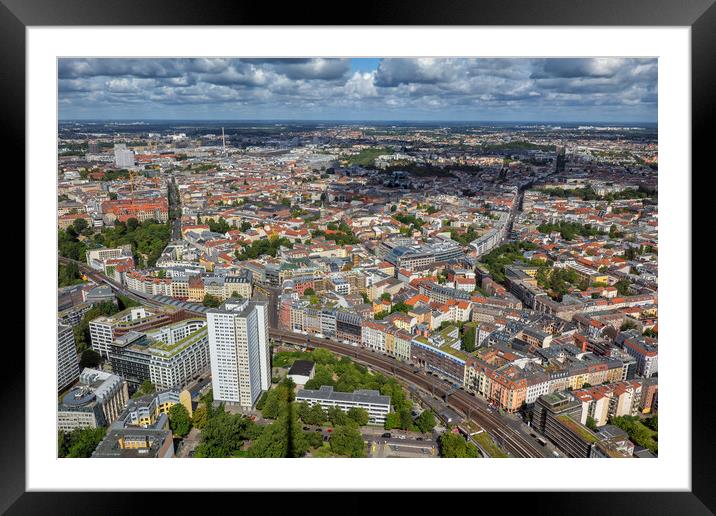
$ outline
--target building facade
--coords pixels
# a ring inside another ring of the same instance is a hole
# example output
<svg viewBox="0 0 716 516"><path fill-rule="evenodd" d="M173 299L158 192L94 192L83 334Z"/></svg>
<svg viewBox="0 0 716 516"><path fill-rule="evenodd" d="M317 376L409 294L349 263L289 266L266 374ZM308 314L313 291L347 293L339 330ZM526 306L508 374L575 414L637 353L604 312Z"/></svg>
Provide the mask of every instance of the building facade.
<svg viewBox="0 0 716 516"><path fill-rule="evenodd" d="M71 384L78 379L80 373L78 357L76 350L74 335L73 330L71 326L58 323L57 371L57 389L59 391Z"/></svg>
<svg viewBox="0 0 716 516"><path fill-rule="evenodd" d="M269 389L271 383L270 354L268 339L268 316L266 303L240 300L228 300L220 307L207 312L210 357L214 400L238 404L247 409L254 405L263 391Z"/></svg>

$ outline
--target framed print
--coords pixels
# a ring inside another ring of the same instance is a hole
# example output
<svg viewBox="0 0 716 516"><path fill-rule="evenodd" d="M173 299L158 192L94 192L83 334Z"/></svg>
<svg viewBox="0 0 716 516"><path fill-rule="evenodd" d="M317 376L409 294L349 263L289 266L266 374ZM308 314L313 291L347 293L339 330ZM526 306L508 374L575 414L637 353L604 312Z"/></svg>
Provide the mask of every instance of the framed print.
<svg viewBox="0 0 716 516"><path fill-rule="evenodd" d="M692 171L706 160L706 126L712 111L715 8L710 1L573 5L567 2L462 3L405 11L389 4L358 9L350 24L316 24L290 7L272 14L222 3L126 3L117 9L81 2L2 2L3 86L9 150L26 158L26 350L8 370L9 408L2 453L13 465L3 484L3 508L11 514L125 506L125 493L153 498L182 491L472 491L497 497L514 490L526 503L547 502L554 512L612 512L709 514L715 508L706 362L692 345L691 238ZM46 293L57 282L57 298Z"/></svg>

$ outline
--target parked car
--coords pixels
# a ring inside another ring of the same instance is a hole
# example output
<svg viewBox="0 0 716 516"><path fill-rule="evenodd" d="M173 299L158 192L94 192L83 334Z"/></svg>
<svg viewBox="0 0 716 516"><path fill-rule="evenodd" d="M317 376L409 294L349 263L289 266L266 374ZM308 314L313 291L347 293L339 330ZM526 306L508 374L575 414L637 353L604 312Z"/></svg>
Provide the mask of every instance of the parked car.
<svg viewBox="0 0 716 516"><path fill-rule="evenodd" d="M406 438L406 436L404 435L399 435L398 438L402 440L405 440Z"/></svg>
<svg viewBox="0 0 716 516"><path fill-rule="evenodd" d="M386 433L388 432L384 433L383 433L381 437L386 438L391 438L391 433Z"/></svg>

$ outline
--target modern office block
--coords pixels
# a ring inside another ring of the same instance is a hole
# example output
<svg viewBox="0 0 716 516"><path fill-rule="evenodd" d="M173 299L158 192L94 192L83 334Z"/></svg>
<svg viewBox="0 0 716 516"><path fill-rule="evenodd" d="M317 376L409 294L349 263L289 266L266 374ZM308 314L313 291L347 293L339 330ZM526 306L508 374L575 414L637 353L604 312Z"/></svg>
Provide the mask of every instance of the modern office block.
<svg viewBox="0 0 716 516"><path fill-rule="evenodd" d="M71 326L58 323L57 364L57 389L59 391L76 381L80 373L78 356L76 350L74 335L73 330Z"/></svg>
<svg viewBox="0 0 716 516"><path fill-rule="evenodd" d="M270 360L268 338L268 317L266 303L230 299L218 308L208 311L207 316L209 331L209 341L213 394L214 400L238 404L243 407L252 407L258 399L262 391L269 389L271 381Z"/></svg>
<svg viewBox="0 0 716 516"><path fill-rule="evenodd" d="M369 420L369 424L380 425L384 425L391 406L391 400L390 396L381 395L377 390L357 390L352 393L339 392L334 390L332 386L323 385L317 390L309 390L303 389L298 391L296 398L296 403L305 402L312 406L317 403L325 410L335 406L347 413L351 408L363 408L368 412Z"/></svg>

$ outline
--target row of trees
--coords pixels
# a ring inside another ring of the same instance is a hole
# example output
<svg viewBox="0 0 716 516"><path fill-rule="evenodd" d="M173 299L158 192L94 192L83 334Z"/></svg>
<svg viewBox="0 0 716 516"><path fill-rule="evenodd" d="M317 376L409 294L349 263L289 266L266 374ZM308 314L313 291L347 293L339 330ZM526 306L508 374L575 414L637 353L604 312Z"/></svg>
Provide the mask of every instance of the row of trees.
<svg viewBox="0 0 716 516"><path fill-rule="evenodd" d="M306 401L296 405L298 418L305 424L319 426L329 422L334 426L353 426L358 427L367 425L369 420L369 415L366 409L355 407L346 412L336 407L331 407L326 411L319 404L309 405Z"/></svg>

